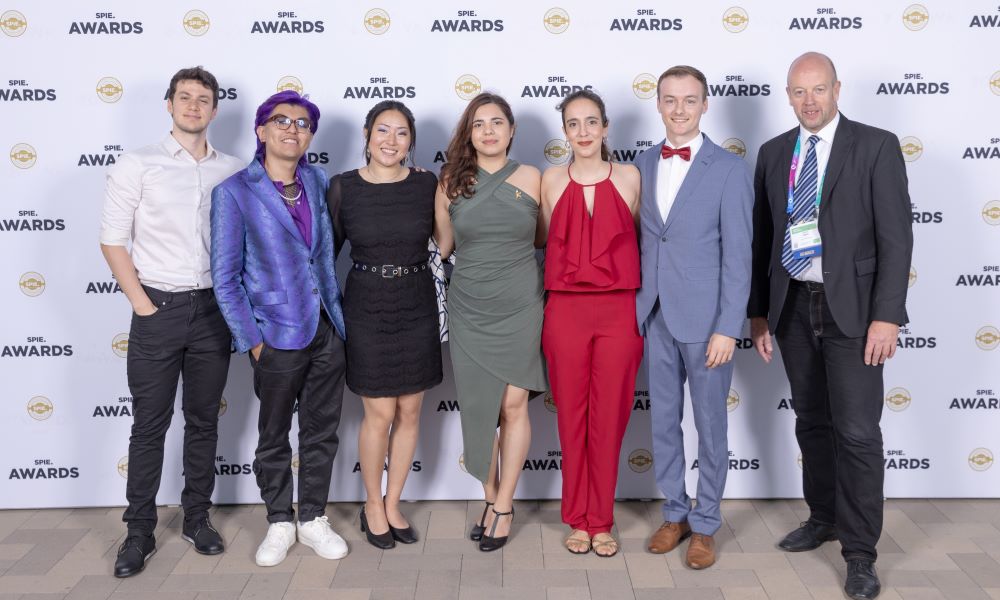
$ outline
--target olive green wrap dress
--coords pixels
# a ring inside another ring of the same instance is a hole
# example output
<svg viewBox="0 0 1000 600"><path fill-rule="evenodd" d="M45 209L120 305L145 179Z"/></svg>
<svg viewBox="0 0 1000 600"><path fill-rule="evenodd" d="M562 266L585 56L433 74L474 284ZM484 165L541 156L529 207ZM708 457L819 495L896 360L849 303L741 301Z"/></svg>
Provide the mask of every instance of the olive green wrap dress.
<svg viewBox="0 0 1000 600"><path fill-rule="evenodd" d="M459 197L449 208L455 239L456 264L449 287L450 353L461 416L465 469L482 482L487 481L502 396L507 384L537 392L545 391L548 387L541 343L543 312L543 276L535 257L534 241L539 208L534 199L505 181L520 165L511 159L504 167L492 174L480 169L472 198Z"/></svg>

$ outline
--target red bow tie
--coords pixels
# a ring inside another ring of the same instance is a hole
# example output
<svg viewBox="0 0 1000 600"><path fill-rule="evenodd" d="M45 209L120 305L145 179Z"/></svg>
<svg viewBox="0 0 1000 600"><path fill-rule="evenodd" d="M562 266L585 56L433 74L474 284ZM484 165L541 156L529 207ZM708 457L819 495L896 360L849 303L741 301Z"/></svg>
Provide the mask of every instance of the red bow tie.
<svg viewBox="0 0 1000 600"><path fill-rule="evenodd" d="M678 149L674 149L664 144L661 148L661 159L667 159L673 156L677 156L686 161L690 161L691 155L691 150L689 146L686 146Z"/></svg>

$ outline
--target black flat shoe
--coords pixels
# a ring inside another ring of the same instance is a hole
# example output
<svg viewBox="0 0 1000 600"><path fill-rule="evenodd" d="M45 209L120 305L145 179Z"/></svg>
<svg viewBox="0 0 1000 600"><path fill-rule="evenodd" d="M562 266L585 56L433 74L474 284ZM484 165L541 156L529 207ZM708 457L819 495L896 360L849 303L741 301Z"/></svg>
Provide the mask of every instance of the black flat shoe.
<svg viewBox="0 0 1000 600"><path fill-rule="evenodd" d="M487 513L494 503L489 502L485 502L485 507L482 515L480 521L471 528L469 536L472 541L480 541L485 533L485 520Z"/></svg>
<svg viewBox="0 0 1000 600"><path fill-rule="evenodd" d="M847 575L844 590L847 596L854 600L871 600L877 597L882 589L873 561L861 559L847 560Z"/></svg>
<svg viewBox="0 0 1000 600"><path fill-rule="evenodd" d="M114 567L114 576L118 578L130 577L139 573L144 569L146 561L156 552L155 539L152 534L129 533L119 548Z"/></svg>
<svg viewBox="0 0 1000 600"><path fill-rule="evenodd" d="M361 532L365 533L367 541L374 546L381 549L391 549L395 547L395 541L390 530L382 534L373 534L369 528L364 506L362 506L360 513L360 524Z"/></svg>
<svg viewBox="0 0 1000 600"><path fill-rule="evenodd" d="M222 536L214 527L207 516L193 522L184 521L181 538L193 544L197 553L207 555L215 555L224 552L224 542Z"/></svg>
<svg viewBox="0 0 1000 600"><path fill-rule="evenodd" d="M509 536L505 536L495 537L494 535L499 517L504 516L510 516L513 520L514 512L514 508L507 512L497 512L493 507L494 520L490 530L490 535L483 534L482 538L479 543L479 550L485 552L491 552L500 549L507 543Z"/></svg>
<svg viewBox="0 0 1000 600"><path fill-rule="evenodd" d="M781 549L790 552L808 551L817 548L824 542L836 540L837 536L835 527L811 521L802 522L800 527L787 534L777 546Z"/></svg>
<svg viewBox="0 0 1000 600"><path fill-rule="evenodd" d="M404 544L412 544L417 542L418 538L414 529L410 526L401 529L393 527L390 523L390 533L393 539L398 542Z"/></svg>

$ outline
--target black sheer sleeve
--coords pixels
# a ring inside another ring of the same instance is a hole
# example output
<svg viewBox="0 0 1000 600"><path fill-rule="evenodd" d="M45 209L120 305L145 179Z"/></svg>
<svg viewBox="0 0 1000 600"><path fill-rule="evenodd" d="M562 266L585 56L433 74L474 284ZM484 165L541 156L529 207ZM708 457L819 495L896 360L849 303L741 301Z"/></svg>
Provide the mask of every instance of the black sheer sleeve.
<svg viewBox="0 0 1000 600"><path fill-rule="evenodd" d="M340 209L342 197L341 175L336 175L331 178L326 197L327 206L333 226L335 242L335 256L339 255L339 253L344 243L344 235L343 228L340 217Z"/></svg>

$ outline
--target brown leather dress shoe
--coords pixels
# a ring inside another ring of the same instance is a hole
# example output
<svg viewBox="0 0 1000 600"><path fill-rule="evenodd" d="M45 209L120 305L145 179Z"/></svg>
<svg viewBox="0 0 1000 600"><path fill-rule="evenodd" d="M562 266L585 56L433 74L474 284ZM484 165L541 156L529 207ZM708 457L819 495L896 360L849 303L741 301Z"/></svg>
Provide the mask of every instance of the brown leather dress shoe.
<svg viewBox="0 0 1000 600"><path fill-rule="evenodd" d="M650 538L647 548L651 553L660 554L669 552L678 546L681 541L691 535L691 530L688 522L664 522L656 532Z"/></svg>
<svg viewBox="0 0 1000 600"><path fill-rule="evenodd" d="M691 537L688 548L686 558L687 565L693 569L699 570L709 567L715 563L716 559L715 548L715 544L713 536L695 533Z"/></svg>

